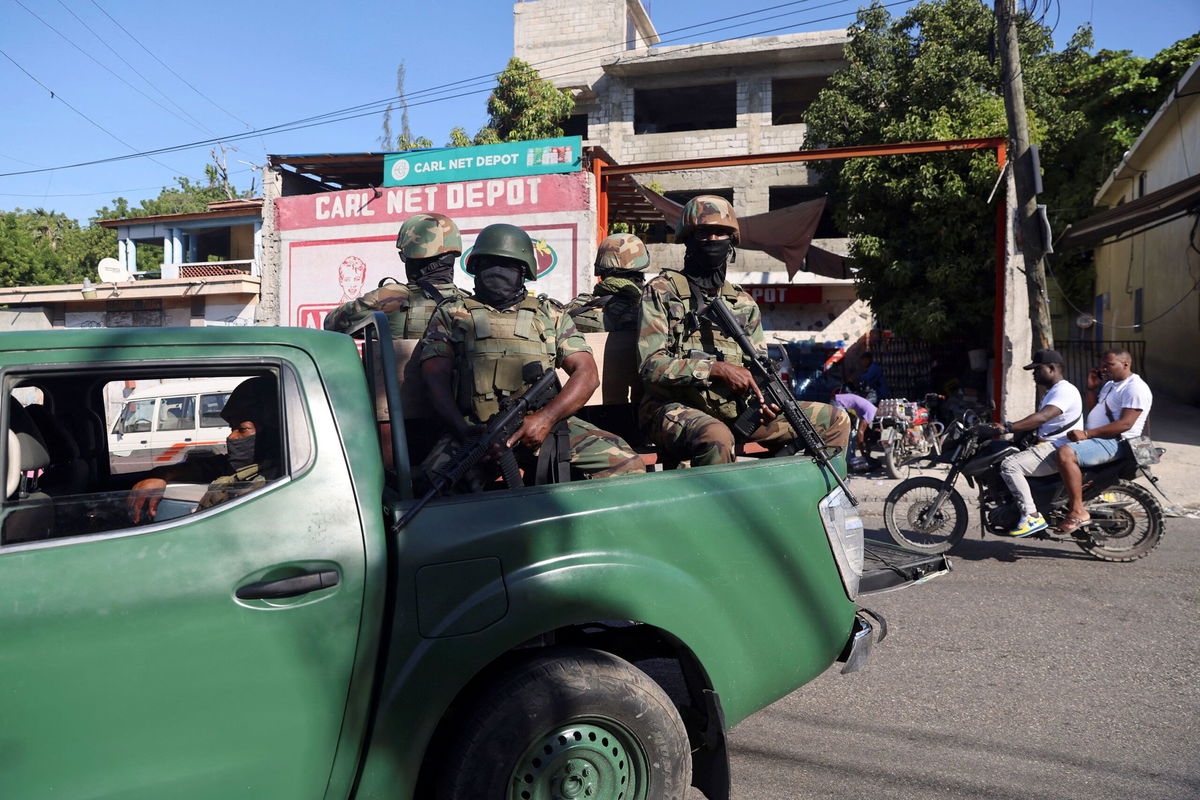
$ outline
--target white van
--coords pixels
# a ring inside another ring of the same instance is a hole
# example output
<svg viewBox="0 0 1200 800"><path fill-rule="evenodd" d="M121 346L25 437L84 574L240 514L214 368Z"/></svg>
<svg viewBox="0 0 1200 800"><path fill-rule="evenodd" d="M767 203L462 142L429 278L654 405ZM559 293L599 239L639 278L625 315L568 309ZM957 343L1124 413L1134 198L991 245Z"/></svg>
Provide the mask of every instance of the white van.
<svg viewBox="0 0 1200 800"><path fill-rule="evenodd" d="M230 428L220 414L231 392L245 377L167 380L125 391L121 382L115 382L105 387L106 396L119 400L120 409L109 430L108 443L111 474L137 472L179 462L192 452L223 453Z"/></svg>

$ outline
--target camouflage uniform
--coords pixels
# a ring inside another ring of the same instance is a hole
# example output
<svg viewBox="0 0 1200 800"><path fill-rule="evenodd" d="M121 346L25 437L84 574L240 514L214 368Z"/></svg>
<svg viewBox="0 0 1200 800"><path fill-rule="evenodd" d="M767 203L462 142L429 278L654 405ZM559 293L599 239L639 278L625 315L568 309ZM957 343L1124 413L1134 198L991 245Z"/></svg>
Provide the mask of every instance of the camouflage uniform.
<svg viewBox="0 0 1200 800"><path fill-rule="evenodd" d="M628 330L636 330L642 291L640 275L651 266L645 245L633 234L615 234L606 238L599 247L595 264L595 273L603 278L590 293L581 294L569 303L566 309L571 315L579 331L583 333Z"/></svg>
<svg viewBox="0 0 1200 800"><path fill-rule="evenodd" d="M639 345L640 375L646 392L639 408L639 424L650 440L668 456L698 466L733 462L735 440L730 426L744 406L745 398L736 394L724 381L709 379L714 362L718 360L745 367L748 361L736 343L710 322L691 318L692 290L683 273L668 269L649 282L642 298ZM687 203L677 230L677 240L684 240L700 226L727 230L736 243L738 224L732 209L722 198L701 196ZM760 312L753 298L739 287L725 280L718 291L758 351L765 351ZM827 445L846 447L849 439L849 420L845 412L823 403L799 403ZM781 416L753 432L748 439L775 452L796 439L794 430Z"/></svg>
<svg viewBox="0 0 1200 800"><path fill-rule="evenodd" d="M471 298L457 298L438 305L421 342L421 358L449 357L455 361L457 379L456 394L460 410L470 424L479 424L489 419L499 410L502 400L521 394L526 389L521 373L525 362L540 361L544 369L559 368L569 356L579 352L591 353L569 317L547 302L530 295L515 306L502 312ZM575 417L568 417L567 422L571 466L592 478L645 472L640 456L619 437Z"/></svg>
<svg viewBox="0 0 1200 800"><path fill-rule="evenodd" d="M388 283L352 301L343 304L326 317L323 328L330 331L345 332L375 311L381 311L387 315L394 339L420 339L435 307L443 299L466 296L465 292L449 281L429 282L412 280L406 283ZM461 237L453 221L441 214L420 214L406 219L397 237L397 248L405 260L431 258L447 253L460 254L462 250Z"/></svg>

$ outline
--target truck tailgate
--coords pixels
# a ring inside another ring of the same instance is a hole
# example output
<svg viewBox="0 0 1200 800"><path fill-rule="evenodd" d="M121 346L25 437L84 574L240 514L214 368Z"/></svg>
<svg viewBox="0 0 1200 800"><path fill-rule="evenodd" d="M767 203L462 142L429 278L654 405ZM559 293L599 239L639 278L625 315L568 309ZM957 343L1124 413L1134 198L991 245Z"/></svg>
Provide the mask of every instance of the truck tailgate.
<svg viewBox="0 0 1200 800"><path fill-rule="evenodd" d="M876 593L914 585L950 571L952 564L944 554L924 554L901 548L892 544L866 539L863 574L860 584L860 595Z"/></svg>

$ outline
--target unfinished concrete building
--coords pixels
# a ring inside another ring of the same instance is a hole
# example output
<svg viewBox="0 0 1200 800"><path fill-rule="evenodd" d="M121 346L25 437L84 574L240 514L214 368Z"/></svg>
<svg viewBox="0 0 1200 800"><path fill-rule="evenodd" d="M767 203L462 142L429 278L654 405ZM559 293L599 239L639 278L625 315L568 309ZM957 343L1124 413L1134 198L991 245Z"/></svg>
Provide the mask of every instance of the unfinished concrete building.
<svg viewBox="0 0 1200 800"><path fill-rule="evenodd" d="M538 68L543 76L576 96L576 109L564 132L583 136L585 145L599 146L621 164L799 150L805 137L804 112L833 72L844 65L843 48L849 37L844 29L688 44L664 44L640 0L594 0L583 8L573 0L528 0L514 5L514 54ZM790 281L782 263L760 252L741 252L729 276L749 289L762 304L767 328L781 338L814 341L854 341L871 327L870 310L856 298L852 279L833 279L802 272ZM801 162L656 173L641 180L659 184L667 196L680 203L699 193L717 194L731 200L740 215L758 214L819 197L818 177ZM680 263L681 254L666 229L649 232L652 261L660 267ZM813 242L830 251L845 253L845 245L827 212Z"/></svg>

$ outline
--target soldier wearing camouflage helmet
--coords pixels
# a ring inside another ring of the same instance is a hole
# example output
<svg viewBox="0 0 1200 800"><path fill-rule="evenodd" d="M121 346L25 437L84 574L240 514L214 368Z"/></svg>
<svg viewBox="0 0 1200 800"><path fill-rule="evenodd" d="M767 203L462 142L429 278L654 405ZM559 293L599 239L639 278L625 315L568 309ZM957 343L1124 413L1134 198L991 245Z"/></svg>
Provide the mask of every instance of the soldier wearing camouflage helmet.
<svg viewBox="0 0 1200 800"><path fill-rule="evenodd" d="M134 485L127 499L127 508L134 523L153 521L168 482L209 483L195 510L203 510L252 491L282 476L278 393L274 376L259 376L242 381L230 394L220 414L231 429L226 441L227 453L218 455L191 455L181 463L156 468L145 478Z"/></svg>
<svg viewBox="0 0 1200 800"><path fill-rule="evenodd" d="M599 246L595 266L595 275L601 279L591 293L581 294L568 304L566 310L572 316L579 331L585 333L626 330L636 330L645 274L651 265L644 243L634 234L621 233L608 236Z"/></svg>
<svg viewBox="0 0 1200 800"><path fill-rule="evenodd" d="M728 463L734 459L734 435L730 426L752 393L762 399L738 345L707 320L695 318L697 309L720 294L757 348L765 350L760 311L751 295L725 279L727 265L734 257L741 230L730 202L716 196L697 196L684 205L675 238L686 246L682 270L665 270L648 283L642 299L638 349L644 393L638 420L647 437L671 458L690 461L693 466ZM844 411L823 403L801 403L804 411L828 445L845 448L849 439L849 419ZM748 438L775 453L793 442L797 436L789 424L765 408L761 426Z"/></svg>
<svg viewBox="0 0 1200 800"><path fill-rule="evenodd" d="M393 337L397 339L420 339L435 306L444 299L464 296L464 292L453 284L454 263L462 251L461 235L453 220L439 213L422 213L408 218L401 226L396 243L400 258L404 262L407 281L403 284L388 278L376 289L337 308L325 318L324 329L343 333L376 311L383 311L388 317Z"/></svg>
<svg viewBox="0 0 1200 800"><path fill-rule="evenodd" d="M570 376L560 392L544 407L528 415L508 444L515 447L518 461L527 465L540 451L550 432L555 431L554 441L568 449L571 469L592 478L644 472L643 461L622 439L573 416L598 387L598 370L591 352L569 316L549 302L527 293L524 283L536 277L537 260L530 237L517 226L496 223L479 232L465 270L475 278L474 296L450 299L436 308L421 344L421 367L430 403L458 441L468 438L472 426L487 422L508 398L520 396L527 388L522 375L525 364L538 361L545 370L561 368ZM439 461L452 448L443 443L424 464L427 472L442 466ZM567 460L561 451L555 458Z"/></svg>

